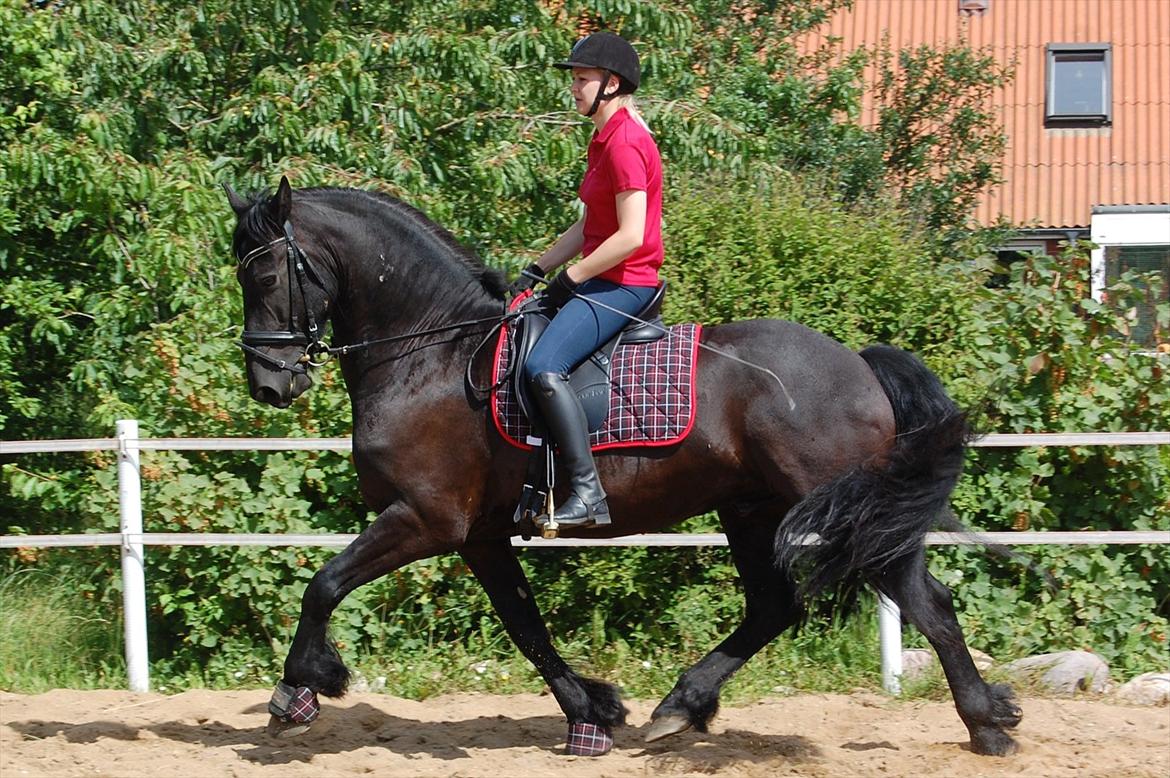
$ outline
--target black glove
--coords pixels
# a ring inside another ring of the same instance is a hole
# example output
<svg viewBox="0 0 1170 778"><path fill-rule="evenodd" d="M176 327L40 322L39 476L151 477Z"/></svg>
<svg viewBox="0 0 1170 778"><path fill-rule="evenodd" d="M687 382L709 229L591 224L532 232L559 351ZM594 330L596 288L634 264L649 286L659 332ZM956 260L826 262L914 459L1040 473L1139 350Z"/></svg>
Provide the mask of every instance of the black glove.
<svg viewBox="0 0 1170 778"><path fill-rule="evenodd" d="M547 285L544 294L544 299L552 307L558 309L564 306L574 296L574 292L579 285L569 277L567 271L563 270Z"/></svg>
<svg viewBox="0 0 1170 778"><path fill-rule="evenodd" d="M515 298L534 287L537 281L529 276L533 275L545 278L545 271L540 268L536 263L531 263L513 281L507 290L510 298Z"/></svg>

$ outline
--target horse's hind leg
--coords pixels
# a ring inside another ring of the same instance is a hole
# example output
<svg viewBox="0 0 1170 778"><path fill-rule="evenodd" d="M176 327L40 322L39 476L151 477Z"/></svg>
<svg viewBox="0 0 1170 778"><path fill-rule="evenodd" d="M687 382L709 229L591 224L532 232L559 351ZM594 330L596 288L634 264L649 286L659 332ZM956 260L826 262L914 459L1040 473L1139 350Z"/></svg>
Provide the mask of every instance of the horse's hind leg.
<svg viewBox="0 0 1170 778"><path fill-rule="evenodd" d="M1004 684L989 685L983 680L970 655L954 611L950 590L930 574L926 567L923 551L919 552L888 570L880 579L871 582L897 603L905 617L919 629L935 649L951 690L959 715L969 730L972 750L985 755L1009 755L1017 750L1017 743L1004 729L1016 727L1023 714L1015 703L1012 689Z"/></svg>
<svg viewBox="0 0 1170 778"><path fill-rule="evenodd" d="M652 741L692 728L704 732L717 711L720 691L724 682L756 653L786 629L798 621L802 613L791 577L774 567L772 544L778 523L786 508L774 502L747 509L721 510L720 514L734 561L744 586L746 609L744 621L713 650L683 674L673 689L654 711L646 740Z"/></svg>
<svg viewBox="0 0 1170 778"><path fill-rule="evenodd" d="M597 734L590 736L584 750L573 751L574 743L570 741L570 753L599 755L608 751L612 741L612 729L625 723L626 711L617 688L609 683L579 676L564 662L553 646L529 584L509 540L505 538L465 545L459 552L484 588L513 642L542 675L572 727L594 725L605 730L604 736Z"/></svg>

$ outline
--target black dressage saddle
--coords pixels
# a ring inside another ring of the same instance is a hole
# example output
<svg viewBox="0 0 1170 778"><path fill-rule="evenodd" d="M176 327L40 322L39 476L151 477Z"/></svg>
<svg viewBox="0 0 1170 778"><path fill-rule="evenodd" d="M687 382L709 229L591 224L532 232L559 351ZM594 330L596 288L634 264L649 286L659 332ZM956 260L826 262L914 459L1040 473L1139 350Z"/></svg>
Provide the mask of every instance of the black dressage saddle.
<svg viewBox="0 0 1170 778"><path fill-rule="evenodd" d="M586 416L590 433L599 429L609 412L612 357L619 345L643 344L660 340L667 332L661 317L661 310L666 284L661 282L649 302L635 315L640 321L633 321L576 368L570 374L570 384L580 400ZM520 308L521 316L516 320L514 338L515 347L512 377L515 396L533 431L534 436L545 437L538 409L530 397L524 370L524 365L534 346L549 324L552 312L542 304L538 295Z"/></svg>

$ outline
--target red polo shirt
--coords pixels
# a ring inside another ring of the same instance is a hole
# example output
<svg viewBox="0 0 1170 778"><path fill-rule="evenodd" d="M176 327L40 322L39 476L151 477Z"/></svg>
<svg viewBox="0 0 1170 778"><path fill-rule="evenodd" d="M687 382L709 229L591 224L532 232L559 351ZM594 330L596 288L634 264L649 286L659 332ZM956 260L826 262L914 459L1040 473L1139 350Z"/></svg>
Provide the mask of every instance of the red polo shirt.
<svg viewBox="0 0 1170 778"><path fill-rule="evenodd" d="M657 286L658 272L664 257L661 228L662 218L662 170L659 152L651 134L623 107L618 110L594 136L589 146L587 169L579 190L579 196L586 207L582 255L587 256L619 229L615 196L623 191L638 190L647 192L647 207L643 244L619 264L596 276L619 284L635 286Z"/></svg>

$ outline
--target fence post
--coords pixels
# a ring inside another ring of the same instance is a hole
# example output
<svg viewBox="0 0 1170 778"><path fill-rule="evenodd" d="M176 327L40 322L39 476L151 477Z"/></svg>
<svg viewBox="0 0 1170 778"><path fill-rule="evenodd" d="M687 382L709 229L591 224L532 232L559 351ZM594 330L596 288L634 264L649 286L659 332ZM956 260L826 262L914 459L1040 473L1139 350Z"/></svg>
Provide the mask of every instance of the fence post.
<svg viewBox="0 0 1170 778"><path fill-rule="evenodd" d="M149 676L146 619L146 606L142 512L141 505L140 456L138 445L139 432L137 420L117 420L116 427L119 449L118 467L119 483L119 498L122 536L121 551L125 635L125 656L130 690L140 692L149 691Z"/></svg>
<svg viewBox="0 0 1170 778"><path fill-rule="evenodd" d="M879 635L881 654L881 668L883 687L889 694L900 695L900 677L903 673L901 637L901 619L899 606L879 592L878 601Z"/></svg>

